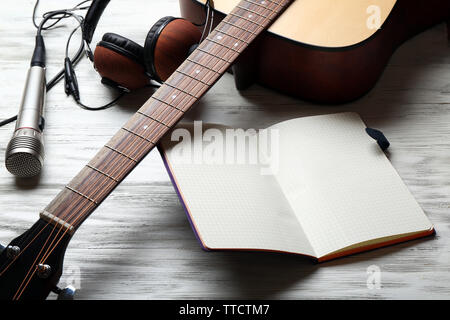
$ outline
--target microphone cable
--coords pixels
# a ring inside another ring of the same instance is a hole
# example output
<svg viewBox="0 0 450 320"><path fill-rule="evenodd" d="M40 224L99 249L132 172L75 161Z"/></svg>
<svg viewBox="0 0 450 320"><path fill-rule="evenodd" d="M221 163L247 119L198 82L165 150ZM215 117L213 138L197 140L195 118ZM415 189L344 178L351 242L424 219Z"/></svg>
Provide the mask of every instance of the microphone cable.
<svg viewBox="0 0 450 320"><path fill-rule="evenodd" d="M81 108L92 111L103 110L112 107L127 91L122 91L117 98L105 105L98 107L90 107L82 103L80 99L78 86L73 68L80 62L84 52L91 62L93 55L88 43L85 41L83 36L81 38L80 44L75 54L71 59L69 56L69 47L72 36L80 28L83 35L83 27L84 18L80 15L74 13L74 11L86 10L90 9L90 5L86 6L81 6L84 4L93 1L91 0L85 0L79 3L74 7L67 9L56 10L45 12L42 17L42 21L38 24L36 22L36 13L40 0L36 0L33 10L32 21L33 24L37 30L37 35L40 36L42 31L49 30L56 26L65 19L72 18L77 19L78 25L71 33L66 44L66 49L65 53L64 66L46 85L46 91L48 92L58 83L67 76L71 79L66 80L65 89L66 94L73 96L75 101ZM13 117L0 121L0 127L4 126L17 120L17 115L13 116ZM48 25L44 25L50 20L55 20Z"/></svg>

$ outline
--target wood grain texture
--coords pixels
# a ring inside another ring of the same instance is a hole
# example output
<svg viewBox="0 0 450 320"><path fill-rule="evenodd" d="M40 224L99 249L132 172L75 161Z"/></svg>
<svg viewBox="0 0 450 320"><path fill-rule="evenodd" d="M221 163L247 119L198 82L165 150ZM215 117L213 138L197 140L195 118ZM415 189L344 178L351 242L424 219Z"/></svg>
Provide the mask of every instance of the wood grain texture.
<svg viewBox="0 0 450 320"><path fill-rule="evenodd" d="M76 233L68 248L61 285L68 282L80 271L78 299L251 298L297 299L362 298L380 299L397 298L450 298L450 66L450 48L443 23L405 43L392 58L380 81L368 95L353 103L335 107L317 106L255 86L244 92L237 92L231 75L225 75L187 116L187 120L201 120L248 128L260 128L294 117L344 111L359 112L368 125L382 130L392 143L389 158L436 228L437 234L434 238L401 244L317 265L302 257L276 254L224 252L208 253L200 249L158 154L155 150L123 182ZM72 100L66 97L61 83L48 94L46 112L47 129L45 133L46 155L44 170L40 178L29 181L18 181L0 164L0 243L5 244L28 228L38 217L38 213L147 99L153 90L142 90L124 99L114 108L106 111L92 112L79 109ZM0 51L0 119L11 116L17 111L33 46L34 30L30 18L34 1L18 0L0 12L0 39L3 45ZM164 15L178 15L178 0L153 0L151 5L145 0L111 1L100 22L93 42L99 41L104 32L117 32L142 44L149 27ZM100 84L100 78L85 59L77 69L82 97L89 104L100 105L117 94ZM64 43L69 31L66 27L45 33L48 53L48 76L54 74L62 64ZM367 289L367 267L377 265L381 271L381 289ZM5 147L12 133L13 124L0 128L0 163L4 161ZM41 4L40 11L61 8L61 1L49 0ZM63 1L67 7L75 3Z"/></svg>
<svg viewBox="0 0 450 320"><path fill-rule="evenodd" d="M188 55L191 47L199 42L201 37L201 33L198 28L188 21L180 19L176 19L168 23L164 28L157 39L155 44L153 56L154 56L153 65L159 79L165 82L173 72L177 69L180 64L184 62Z"/></svg>

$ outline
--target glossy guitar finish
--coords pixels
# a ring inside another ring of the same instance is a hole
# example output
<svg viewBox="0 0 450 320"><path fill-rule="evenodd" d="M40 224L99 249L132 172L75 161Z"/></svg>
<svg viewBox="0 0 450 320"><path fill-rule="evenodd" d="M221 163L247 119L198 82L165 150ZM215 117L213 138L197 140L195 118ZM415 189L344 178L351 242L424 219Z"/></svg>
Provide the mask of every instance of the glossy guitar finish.
<svg viewBox="0 0 450 320"><path fill-rule="evenodd" d="M341 103L357 99L369 91L379 78L394 51L406 40L435 24L450 20L450 0L340 0L296 0L238 61L233 68L238 89L244 89L255 82L288 94L304 99L322 103ZM205 0L179 0L183 17L194 22L204 21L204 4ZM237 0L214 0L215 16L216 24L236 4ZM380 29L367 27L376 22L377 10L374 6L380 7ZM265 0L248 0L258 2Z"/></svg>

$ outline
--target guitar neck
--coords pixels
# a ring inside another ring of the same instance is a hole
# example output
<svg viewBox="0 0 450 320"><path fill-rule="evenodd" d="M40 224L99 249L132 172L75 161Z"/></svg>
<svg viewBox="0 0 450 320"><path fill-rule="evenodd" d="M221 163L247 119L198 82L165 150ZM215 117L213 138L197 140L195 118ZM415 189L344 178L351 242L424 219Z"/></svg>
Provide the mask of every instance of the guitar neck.
<svg viewBox="0 0 450 320"><path fill-rule="evenodd" d="M56 197L41 214L41 218L65 228L67 233L73 233L81 224L112 191L156 145L160 140L207 91L225 72L254 39L272 23L292 0L242 0L221 22L214 30L154 94L126 123L113 137L62 191Z"/></svg>

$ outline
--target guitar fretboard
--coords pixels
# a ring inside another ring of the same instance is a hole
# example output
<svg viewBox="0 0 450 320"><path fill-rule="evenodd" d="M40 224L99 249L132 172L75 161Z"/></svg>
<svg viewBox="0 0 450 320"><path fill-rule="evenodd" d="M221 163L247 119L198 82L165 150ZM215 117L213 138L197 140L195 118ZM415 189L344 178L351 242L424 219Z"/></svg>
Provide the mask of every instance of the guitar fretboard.
<svg viewBox="0 0 450 320"><path fill-rule="evenodd" d="M69 230L74 231L110 193L156 145L161 139L228 69L235 60L255 38L271 24L292 0L242 0L219 24L187 59L154 94L129 120L64 189L57 196L46 208L43 217L64 226Z"/></svg>

